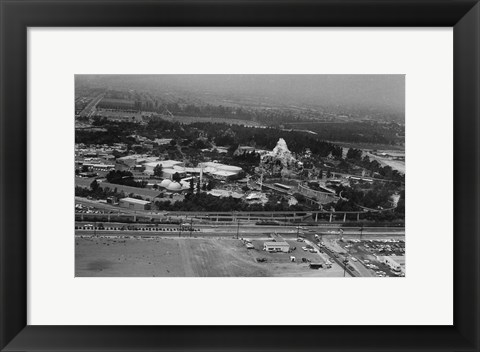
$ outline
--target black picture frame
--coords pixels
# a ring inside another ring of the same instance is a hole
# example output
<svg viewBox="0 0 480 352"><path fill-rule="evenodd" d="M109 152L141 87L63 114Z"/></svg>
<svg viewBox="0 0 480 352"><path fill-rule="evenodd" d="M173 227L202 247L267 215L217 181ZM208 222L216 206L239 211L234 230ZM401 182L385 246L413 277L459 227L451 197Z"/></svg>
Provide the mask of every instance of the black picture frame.
<svg viewBox="0 0 480 352"><path fill-rule="evenodd" d="M0 154L0 251L1 266L0 287L0 350L5 351L181 351L281 351L285 350L308 351L479 351L480 342L479 335L479 188L480 6L477 1L465 0L398 1L358 0L315 1L307 0L274 0L244 1L190 0L164 1L146 0L96 1L0 0L1 47ZM27 326L27 219L28 209L27 184L27 27L47 27L194 26L346 26L454 27L454 322L452 326L174 326Z"/></svg>

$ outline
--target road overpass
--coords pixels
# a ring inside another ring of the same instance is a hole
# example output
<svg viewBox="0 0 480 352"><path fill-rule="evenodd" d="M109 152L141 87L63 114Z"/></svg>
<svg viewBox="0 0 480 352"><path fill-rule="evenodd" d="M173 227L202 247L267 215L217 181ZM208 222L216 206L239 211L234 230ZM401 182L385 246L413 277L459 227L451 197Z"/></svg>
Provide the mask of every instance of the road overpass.
<svg viewBox="0 0 480 352"><path fill-rule="evenodd" d="M307 221L318 223L331 223L353 221L359 222L371 213L365 210L357 211L337 211L315 210L289 211L280 211L220 212L200 212L178 211L137 211L124 208L79 197L75 197L76 203L102 210L104 213L98 214L77 212L74 218L78 221L86 220L113 221L120 217L126 221L135 222L141 219L146 219L147 221L164 220L168 218L182 221L190 219L194 219L198 221L218 222L257 221L274 221L280 223L302 222Z"/></svg>
<svg viewBox="0 0 480 352"><path fill-rule="evenodd" d="M250 212L181 212L175 211L171 212L137 211L130 211L126 209L100 204L96 208L108 210L107 212L98 214L92 213L76 213L76 219L80 220L96 218L105 221L109 221L120 216L134 222L139 218L158 219L172 218L185 219L194 219L212 222L260 221L293 222L299 222L309 220L313 222L335 222L360 221L370 212L362 211L341 211L333 212L316 210L316 211L307 210L303 211L272 211Z"/></svg>

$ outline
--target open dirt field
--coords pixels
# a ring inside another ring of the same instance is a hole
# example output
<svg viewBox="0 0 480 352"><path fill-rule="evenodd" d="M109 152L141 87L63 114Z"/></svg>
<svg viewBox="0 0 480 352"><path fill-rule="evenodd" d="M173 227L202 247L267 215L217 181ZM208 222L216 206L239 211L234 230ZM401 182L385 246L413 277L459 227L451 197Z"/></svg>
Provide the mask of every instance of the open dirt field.
<svg viewBox="0 0 480 352"><path fill-rule="evenodd" d="M198 122L218 123L222 123L240 125L251 126L253 127L264 126L260 123L255 121L226 118L214 117L208 117L186 116L177 116L173 117L162 116L162 119L167 120L173 122L178 122L184 124L190 124Z"/></svg>
<svg viewBox="0 0 480 352"><path fill-rule="evenodd" d="M158 238L150 239L130 238L112 238L86 237L82 238L77 236L75 240L76 249L75 254L75 277L90 277L94 276L103 277L250 277L283 276L305 277L318 276L342 276L343 272L337 265L330 269L311 270L306 263L293 263L279 257L285 254L278 254L279 261L263 263L257 263L255 257L263 256L264 252L246 249L242 241L234 239L216 238Z"/></svg>

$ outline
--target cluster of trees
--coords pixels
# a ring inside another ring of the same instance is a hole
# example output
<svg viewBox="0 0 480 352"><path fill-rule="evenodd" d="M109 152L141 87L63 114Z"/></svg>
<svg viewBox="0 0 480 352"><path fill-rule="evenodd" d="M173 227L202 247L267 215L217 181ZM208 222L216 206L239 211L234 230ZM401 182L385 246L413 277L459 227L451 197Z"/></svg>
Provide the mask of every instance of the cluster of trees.
<svg viewBox="0 0 480 352"><path fill-rule="evenodd" d="M378 185L372 189L368 190L355 189L350 187L339 187L342 193L342 197L348 198L348 201L343 199L338 200L336 203L331 203L324 206L325 209L333 208L337 211L357 211L361 209L358 205L363 206L368 208L375 209L379 206L385 209L389 209L393 207L391 200L391 196L395 193L391 188ZM365 220L380 222L385 221L385 222L398 221L404 221L405 217L405 193L403 189L400 193L400 198L395 208L393 209L380 212L365 212Z"/></svg>
<svg viewBox="0 0 480 352"><path fill-rule="evenodd" d="M404 142L404 127L394 123L389 124L367 121L360 122L334 122L326 124L313 122L309 123L303 122L297 125L291 123L288 127L295 127L301 129L306 129L317 133L318 138L323 140L359 143L382 144L389 145L402 145Z"/></svg>
<svg viewBox="0 0 480 352"><path fill-rule="evenodd" d="M313 153L326 158L330 153L335 157L342 157L342 148L331 143L320 140L317 136L311 135L306 135L305 133L297 131L284 131L277 128L258 128L236 125L201 123L190 124L189 126L205 132L205 134L211 137L217 145L254 145L258 148L263 149L273 149L280 138L283 138L286 142L290 151L297 153L301 153L308 147Z"/></svg>
<svg viewBox="0 0 480 352"><path fill-rule="evenodd" d="M153 175L157 177L161 177L162 175L163 169L162 171L162 166L163 165L159 164L155 166L153 171L154 173Z"/></svg>
<svg viewBox="0 0 480 352"><path fill-rule="evenodd" d="M346 157L347 159L351 159L360 161L362 158L362 150L353 148L349 148L347 152Z"/></svg>
<svg viewBox="0 0 480 352"><path fill-rule="evenodd" d="M260 161L260 156L258 153L252 152L244 152L244 153L237 155L233 156L232 161L233 164L240 167L246 172L250 174L254 174L254 169L259 165Z"/></svg>
<svg viewBox="0 0 480 352"><path fill-rule="evenodd" d="M405 219L403 215L395 211L387 211L385 212L370 212L366 214L365 219L366 220L368 220L378 222L388 222L397 221L404 222Z"/></svg>
<svg viewBox="0 0 480 352"><path fill-rule="evenodd" d="M405 194L404 190L398 192L397 186L391 183L384 184L379 182L374 184L369 188L363 188L359 186L355 187L345 186L337 186L337 192L343 199L338 200L336 204L333 205L336 210L341 211L355 211L360 209L359 206L373 209L377 209L380 207L384 209L393 208L392 200L394 195L400 193L400 200L397 205L396 211L400 212L404 210L404 200Z"/></svg>
<svg viewBox="0 0 480 352"><path fill-rule="evenodd" d="M128 186L141 188L145 188L148 182L146 181L135 181L132 173L128 171L112 170L106 176L107 181L110 183Z"/></svg>
<svg viewBox="0 0 480 352"><path fill-rule="evenodd" d="M75 132L75 143L83 143L87 145L106 144L110 145L116 143L125 143L128 145L134 144L135 140L128 136L138 128L137 124L130 122L121 122L111 121L105 118L95 118L91 125L98 127L100 127L104 130L87 130L77 129Z"/></svg>
<svg viewBox="0 0 480 352"><path fill-rule="evenodd" d="M116 188L112 190L108 187L103 188L99 186L97 182L93 181L89 188L82 187L76 186L75 189L75 196L82 197L91 197L95 199L105 199L109 197L123 198L126 196L123 191L119 193Z"/></svg>
<svg viewBox="0 0 480 352"><path fill-rule="evenodd" d="M371 171L371 175L376 172L382 177L386 179L392 180L403 184L405 180L405 176L396 170L393 169L389 166L382 166L378 161L374 160L370 160L369 156L367 155L362 158L362 151L358 149L350 148L347 152L346 159L353 164L361 167Z"/></svg>
<svg viewBox="0 0 480 352"><path fill-rule="evenodd" d="M174 138L178 140L185 140L196 149L210 146L213 141L218 146L226 145L233 146L254 144L258 148L273 149L280 138L284 138L291 152L301 153L308 147L315 155L325 157L330 154L338 158L342 158L342 148L329 142L322 141L318 136L310 135L297 131L286 131L276 128L267 128L267 129L248 127L240 125L217 124L200 122L187 125L183 125L177 122L172 122L160 119L152 119L145 126L129 122L115 122L104 119L96 119L92 124L107 131L88 131L76 130L76 143L95 144L102 144L125 143L130 146L136 143L134 139L128 136L135 134L139 134L153 140L159 137L160 130L162 138ZM164 148L177 150L176 144ZM202 135L207 136L206 139L198 139Z"/></svg>
<svg viewBox="0 0 480 352"><path fill-rule="evenodd" d="M287 202L270 202L264 205L260 204L246 204L243 200L230 197L217 197L204 193L187 193L183 201L173 203L169 200L163 201L156 201L155 204L158 210L177 211L220 211L224 212L235 211L276 211L299 210L304 210L302 205L289 206Z"/></svg>

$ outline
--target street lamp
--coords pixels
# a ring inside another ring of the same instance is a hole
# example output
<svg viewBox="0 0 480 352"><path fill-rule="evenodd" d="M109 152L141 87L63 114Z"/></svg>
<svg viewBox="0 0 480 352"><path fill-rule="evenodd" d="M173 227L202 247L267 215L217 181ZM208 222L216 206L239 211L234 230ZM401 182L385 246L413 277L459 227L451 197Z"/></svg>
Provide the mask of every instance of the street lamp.
<svg viewBox="0 0 480 352"><path fill-rule="evenodd" d="M346 267L349 261L348 260L347 256L345 256L345 259L343 261L344 266L344 270L343 277L347 276L346 275Z"/></svg>
<svg viewBox="0 0 480 352"><path fill-rule="evenodd" d="M346 248L345 247L346 252L344 262L343 260L344 268L344 278L346 274L346 269L347 265L349 262L348 258L349 256L349 250Z"/></svg>

